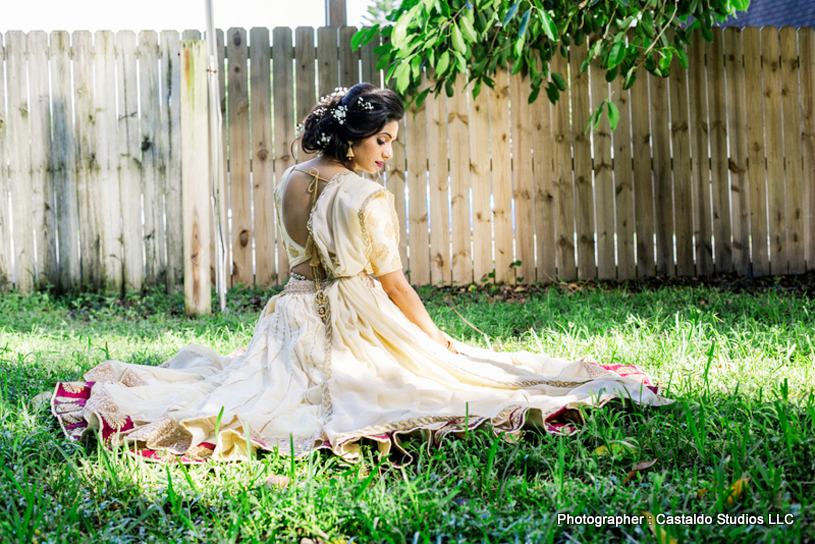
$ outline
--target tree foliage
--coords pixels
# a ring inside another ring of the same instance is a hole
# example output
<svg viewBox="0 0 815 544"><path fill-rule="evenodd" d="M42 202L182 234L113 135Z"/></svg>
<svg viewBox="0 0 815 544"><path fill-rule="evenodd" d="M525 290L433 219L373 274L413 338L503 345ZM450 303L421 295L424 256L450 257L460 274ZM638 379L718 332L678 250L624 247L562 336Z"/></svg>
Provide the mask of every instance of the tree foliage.
<svg viewBox="0 0 815 544"><path fill-rule="evenodd" d="M565 74L550 73L549 62L556 53L566 56L569 43L581 44L589 39L588 53L580 68L585 71L592 60L598 57L608 81L621 77L625 90L633 85L640 67L657 76L666 76L675 60L685 69L688 65L686 49L693 31L700 30L707 41L712 41L712 25L739 11L747 9L750 0L405 0L387 17L390 23L359 31L354 38L354 46L366 44L379 34L385 39L375 51L379 56L378 67L387 70L387 77L396 83L397 90L411 100L423 101L429 92L439 93L443 89L452 97L454 82L459 75L466 77L475 97L481 91L483 83L493 88L495 72L504 67L528 77L531 85L530 102L536 100L542 88L551 102L555 103L566 88ZM423 67L435 76L430 87L421 91ZM599 119L599 110L592 118Z"/></svg>
<svg viewBox="0 0 815 544"><path fill-rule="evenodd" d="M390 13L394 11L398 4L397 0L372 0L371 4L367 7L366 14L363 16L363 20L370 25L380 24L381 25L388 25L388 20L387 18Z"/></svg>

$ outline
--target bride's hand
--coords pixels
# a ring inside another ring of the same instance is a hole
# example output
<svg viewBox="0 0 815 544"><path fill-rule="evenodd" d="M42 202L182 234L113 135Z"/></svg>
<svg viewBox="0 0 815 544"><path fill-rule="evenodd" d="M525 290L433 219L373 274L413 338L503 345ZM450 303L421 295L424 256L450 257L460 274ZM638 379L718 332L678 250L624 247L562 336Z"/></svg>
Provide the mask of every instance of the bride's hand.
<svg viewBox="0 0 815 544"><path fill-rule="evenodd" d="M436 341L445 347L449 351L454 354L458 354L458 352L455 348L451 340L447 337L439 330Z"/></svg>

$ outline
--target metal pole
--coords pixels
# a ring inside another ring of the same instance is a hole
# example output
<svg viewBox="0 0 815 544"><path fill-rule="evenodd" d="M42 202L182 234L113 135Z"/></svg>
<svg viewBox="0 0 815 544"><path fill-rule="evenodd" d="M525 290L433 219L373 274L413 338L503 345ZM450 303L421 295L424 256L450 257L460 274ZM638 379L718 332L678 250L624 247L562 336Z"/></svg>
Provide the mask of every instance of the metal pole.
<svg viewBox="0 0 815 544"><path fill-rule="evenodd" d="M216 279L216 287L221 313L226 310L226 284L227 264L226 237L224 231L226 223L225 195L222 165L222 122L218 78L218 73L223 64L217 53L217 42L215 34L212 0L206 0L206 40L208 64L208 78L210 130L210 153L212 186L212 193L211 197L215 231L215 258L214 262Z"/></svg>

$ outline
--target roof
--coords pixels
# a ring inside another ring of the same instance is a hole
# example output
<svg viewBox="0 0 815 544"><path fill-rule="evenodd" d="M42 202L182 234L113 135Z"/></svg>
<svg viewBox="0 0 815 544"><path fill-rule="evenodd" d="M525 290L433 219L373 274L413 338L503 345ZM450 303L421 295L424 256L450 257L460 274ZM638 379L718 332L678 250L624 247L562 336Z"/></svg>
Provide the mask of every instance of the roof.
<svg viewBox="0 0 815 544"><path fill-rule="evenodd" d="M736 26L740 27L751 26L757 27L768 26L780 27L784 26L801 27L815 27L815 1L811 0L751 0L747 12L738 12L736 17L731 17L722 23L722 26Z"/></svg>

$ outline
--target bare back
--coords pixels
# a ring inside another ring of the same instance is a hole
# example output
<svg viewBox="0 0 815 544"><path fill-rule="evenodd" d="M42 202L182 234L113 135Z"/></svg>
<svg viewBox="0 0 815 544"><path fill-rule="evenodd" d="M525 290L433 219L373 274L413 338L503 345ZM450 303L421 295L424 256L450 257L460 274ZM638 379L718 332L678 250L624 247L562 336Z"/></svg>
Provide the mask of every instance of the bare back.
<svg viewBox="0 0 815 544"><path fill-rule="evenodd" d="M307 247L309 239L308 223L312 208L320 194L329 181L338 174L348 170L339 165L327 164L318 158L295 166L290 172L285 181L281 196L281 221L288 237L303 248ZM292 272L308 277L312 277L312 271L308 261L297 264L291 268ZM324 277L324 270L320 273Z"/></svg>

